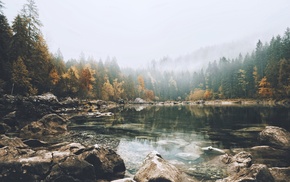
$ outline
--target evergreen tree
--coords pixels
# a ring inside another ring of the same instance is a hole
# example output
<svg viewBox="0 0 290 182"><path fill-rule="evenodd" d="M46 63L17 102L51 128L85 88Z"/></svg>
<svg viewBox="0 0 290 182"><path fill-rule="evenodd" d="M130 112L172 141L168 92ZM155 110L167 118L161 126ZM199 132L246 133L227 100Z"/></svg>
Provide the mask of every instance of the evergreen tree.
<svg viewBox="0 0 290 182"><path fill-rule="evenodd" d="M12 70L12 80L14 92L13 90L12 93L23 94L35 94L35 90L33 89L31 83L30 84L31 77L30 79L28 71L21 57L20 57L13 63Z"/></svg>
<svg viewBox="0 0 290 182"><path fill-rule="evenodd" d="M6 17L2 14L0 14L0 80L3 80L3 82L7 83L10 81L11 75L11 61L9 53L10 51L10 47L12 35L12 31L9 25ZM0 8L1 11L1 6ZM1 5L1 1L0 4Z"/></svg>

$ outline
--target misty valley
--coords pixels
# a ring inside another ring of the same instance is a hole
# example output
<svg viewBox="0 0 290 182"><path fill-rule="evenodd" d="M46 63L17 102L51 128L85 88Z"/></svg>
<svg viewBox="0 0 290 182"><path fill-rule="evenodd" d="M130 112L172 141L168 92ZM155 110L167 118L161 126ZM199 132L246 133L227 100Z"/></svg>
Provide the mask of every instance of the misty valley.
<svg viewBox="0 0 290 182"><path fill-rule="evenodd" d="M217 30L218 18L214 19L215 24L210 23L191 13L201 13L192 9L204 1L188 2L192 7L171 1L132 1L128 4L117 1L95 1L77 2L78 14L73 8L74 0L69 3L27 0L10 23L8 17L15 7L5 7L4 0L0 0L0 181L6 182L17 181L33 181L52 182L56 181L89 182L227 182L255 181L260 182L289 182L290 175L290 28L285 28L283 33L277 34L266 40L249 36L246 41L241 40L200 48L176 57L169 55L154 57L165 52L189 50L198 45L204 45L210 39L211 44L215 44L214 37L222 32ZM48 23L51 33L63 33L61 37L46 39L47 30L42 34L43 27L36 3L45 6L44 13L51 5L53 10L44 16L45 20L53 20L53 26ZM64 49L75 53L80 46L88 46L77 58L66 58L60 48L54 51L50 49L53 44L59 45L60 41L66 45ZM214 26L215 30L203 35L185 32L191 29L202 30L200 26ZM74 10L55 19L51 12L59 13L57 3L62 4L64 12ZM229 12L242 12L240 18L247 17L251 7L247 5L247 9L240 11L230 8ZM229 8L229 0L223 8L215 7L206 0L206 8L214 7L213 11ZM94 11L81 13L89 3L95 4ZM250 28L250 24L244 25L239 21L240 27L235 27L235 34L241 29ZM272 10L267 12L288 12L286 4L274 2L278 5L283 4L283 10ZM21 1L9 0L6 5L18 5ZM254 11L255 16L260 15L264 7ZM213 13L202 8L202 16ZM245 5L244 0L238 7L235 0L234 8L239 8ZM190 20L186 17L199 19L197 24ZM230 28L233 22L225 25L223 29ZM261 18L255 23L255 27L260 26ZM106 58L95 58L94 55L101 57L106 53ZM223 19L233 18L222 14ZM170 14L178 10L178 16ZM121 22L117 21L121 16L125 19ZM218 38L228 40L226 35ZM166 10L170 6L175 7L170 11ZM90 38L80 38L87 34ZM73 26L77 25L79 29L66 26ZM220 0L217 5L226 2ZM99 12L97 18L92 16ZM122 15L129 12L128 17ZM179 11L179 7L186 8ZM111 16L104 16L109 12ZM218 13L211 16L218 17ZM171 44L167 45L167 38ZM84 18L81 22L78 18Z"/></svg>

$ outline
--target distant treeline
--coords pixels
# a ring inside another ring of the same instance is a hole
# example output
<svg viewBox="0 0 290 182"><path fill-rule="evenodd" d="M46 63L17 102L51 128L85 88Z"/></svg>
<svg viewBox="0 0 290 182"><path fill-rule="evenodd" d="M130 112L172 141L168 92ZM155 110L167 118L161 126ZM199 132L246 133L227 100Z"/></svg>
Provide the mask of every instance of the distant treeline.
<svg viewBox="0 0 290 182"><path fill-rule="evenodd" d="M188 70L184 71L161 71L156 67L154 62L145 69L134 70L129 68L121 70L117 62L116 58L108 58L104 61L101 60L97 61L92 58L87 58L82 54L79 59L64 60L60 50L53 54L51 54L40 30L42 25L39 19L38 11L34 0L27 0L19 14L15 18L10 27L6 17L2 12L3 4L0 0L0 94L8 94L31 95L51 92L60 97L72 97L96 99L111 100L117 101L120 98L128 100L132 100L138 97L148 100L187 100L210 99L247 98L276 98L281 99L290 97L290 29L288 28L282 38L280 35L273 37L269 44L258 41L256 48L253 52L244 56L240 55L235 59L228 59L224 57L217 61L210 62L206 68L196 72Z"/></svg>

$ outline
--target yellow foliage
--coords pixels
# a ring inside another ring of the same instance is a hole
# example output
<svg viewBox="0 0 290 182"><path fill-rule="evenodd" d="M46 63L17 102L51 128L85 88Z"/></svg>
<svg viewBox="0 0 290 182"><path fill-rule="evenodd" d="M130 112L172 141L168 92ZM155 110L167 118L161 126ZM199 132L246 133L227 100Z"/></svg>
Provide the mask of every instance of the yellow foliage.
<svg viewBox="0 0 290 182"><path fill-rule="evenodd" d="M121 95L124 91L123 86L124 82L122 81L123 82L118 82L118 79L114 79L113 83L112 87L113 85L113 92L114 90L113 98L115 101L120 98L121 98Z"/></svg>
<svg viewBox="0 0 290 182"><path fill-rule="evenodd" d="M60 77L56 69L54 67L50 72L49 77L50 75L51 80L51 83L54 85L56 85L60 79Z"/></svg>
<svg viewBox="0 0 290 182"><path fill-rule="evenodd" d="M111 96L112 97L114 94L114 89L112 85L110 83L108 79L105 80L107 81L103 84L102 89L102 99L105 100L109 100Z"/></svg>
<svg viewBox="0 0 290 182"><path fill-rule="evenodd" d="M269 97L273 96L273 92L271 88L270 83L268 82L266 77L263 77L259 84L259 90L258 92L260 96L265 97Z"/></svg>
<svg viewBox="0 0 290 182"><path fill-rule="evenodd" d="M206 90L198 89L193 90L195 91L191 91L189 96L188 97L189 100L197 100L204 99L205 91Z"/></svg>

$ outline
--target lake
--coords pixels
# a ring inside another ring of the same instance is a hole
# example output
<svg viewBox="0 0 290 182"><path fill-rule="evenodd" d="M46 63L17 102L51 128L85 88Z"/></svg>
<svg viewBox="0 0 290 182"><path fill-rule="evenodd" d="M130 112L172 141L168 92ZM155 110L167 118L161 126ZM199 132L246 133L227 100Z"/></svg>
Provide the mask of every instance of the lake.
<svg viewBox="0 0 290 182"><path fill-rule="evenodd" d="M116 148L117 152L124 160L128 171L128 175L135 174L148 153L154 150L160 153L162 157L187 172L191 170L197 171L197 167L200 174L206 176L209 169L205 167L202 169L199 168L206 160L200 148L211 146L224 150L228 153L234 153L241 150L250 148L259 144L258 139L258 134L268 125L278 126L290 131L290 109L286 107L254 106L243 106L238 104L229 106L212 106L190 105L157 106L141 105L127 106L111 110L115 114L109 117L91 118L80 123L76 123L71 126L71 130L89 130L120 140ZM209 177L216 176L216 179L223 177L223 172L218 169L212 171Z"/></svg>

